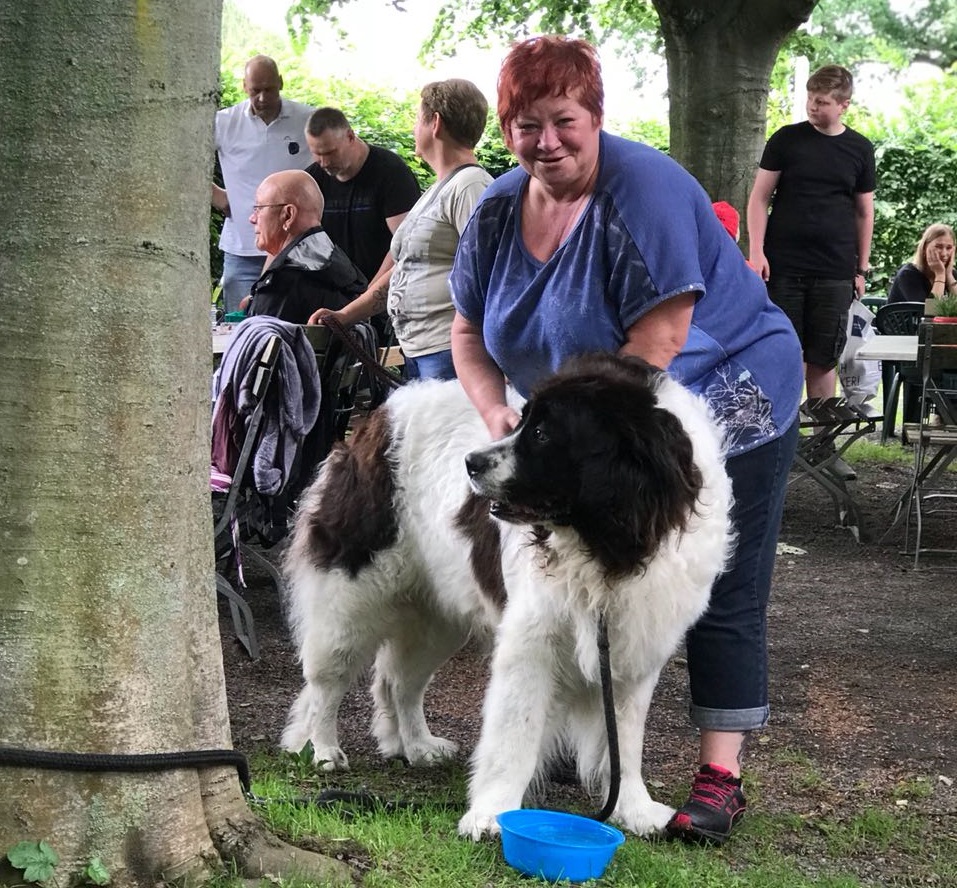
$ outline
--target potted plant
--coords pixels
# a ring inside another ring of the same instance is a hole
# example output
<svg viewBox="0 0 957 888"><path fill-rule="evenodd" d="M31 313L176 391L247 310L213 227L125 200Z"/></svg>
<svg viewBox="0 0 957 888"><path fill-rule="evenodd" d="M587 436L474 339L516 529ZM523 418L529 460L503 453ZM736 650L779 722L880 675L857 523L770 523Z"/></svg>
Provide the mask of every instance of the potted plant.
<svg viewBox="0 0 957 888"><path fill-rule="evenodd" d="M957 294L946 293L935 300L935 315L933 319L935 323L957 323Z"/></svg>

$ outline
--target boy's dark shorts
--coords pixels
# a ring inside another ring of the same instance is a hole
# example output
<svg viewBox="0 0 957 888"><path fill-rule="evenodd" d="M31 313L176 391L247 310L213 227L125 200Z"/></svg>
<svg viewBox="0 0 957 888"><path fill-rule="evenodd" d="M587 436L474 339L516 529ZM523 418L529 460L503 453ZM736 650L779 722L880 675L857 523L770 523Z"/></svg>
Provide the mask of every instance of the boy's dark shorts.
<svg viewBox="0 0 957 888"><path fill-rule="evenodd" d="M806 363L826 368L836 367L845 344L848 312L854 297L854 281L817 278L809 276L772 276L767 283L768 294L772 302L783 310L791 321L801 342Z"/></svg>

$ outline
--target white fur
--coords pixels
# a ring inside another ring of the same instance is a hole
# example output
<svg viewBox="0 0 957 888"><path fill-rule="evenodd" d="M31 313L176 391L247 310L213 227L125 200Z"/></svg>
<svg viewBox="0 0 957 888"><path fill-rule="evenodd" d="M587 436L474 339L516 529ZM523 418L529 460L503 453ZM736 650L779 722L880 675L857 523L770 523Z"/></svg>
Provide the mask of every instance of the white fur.
<svg viewBox="0 0 957 888"><path fill-rule="evenodd" d="M637 835L663 829L673 810L650 799L640 772L644 723L659 672L688 629L706 609L712 584L723 568L732 542L730 482L724 470L722 436L703 401L663 375L656 386L659 404L678 416L693 443L694 460L704 479L698 505L684 532L670 532L641 574L609 582L571 527L555 526L545 546L532 543L529 529L499 522L508 602L501 612L482 595L470 569L468 546L453 521L470 488L463 457L489 442L487 431L457 383L421 383L400 389L386 402L394 443L390 456L396 465L398 540L353 579L342 569L318 570L307 560L298 526L287 561L292 623L307 683L290 713L281 745L296 752L311 739L317 764L328 770L349 767L337 738L336 713L345 691L374 658L374 731L381 753L426 765L456 754L455 744L430 734L422 710L423 695L434 671L471 636L494 638L494 652L480 740L474 752L468 810L459 823L459 833L475 838L498 832L496 814L519 806L550 755L562 750L573 753L583 782L603 798L609 783L609 764L602 705L596 637L597 613L604 611L608 622L621 759L621 792L612 819ZM493 445L501 457L486 483L501 483L516 466L510 453L515 435ZM322 472L307 495L301 510L308 511L323 494Z"/></svg>

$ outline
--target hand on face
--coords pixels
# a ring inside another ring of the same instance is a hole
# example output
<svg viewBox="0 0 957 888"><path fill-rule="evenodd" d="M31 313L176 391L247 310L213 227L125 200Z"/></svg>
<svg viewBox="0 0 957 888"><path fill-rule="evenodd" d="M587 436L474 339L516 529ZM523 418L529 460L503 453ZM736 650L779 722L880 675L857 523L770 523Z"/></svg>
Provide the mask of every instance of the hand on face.
<svg viewBox="0 0 957 888"><path fill-rule="evenodd" d="M953 267L955 247L953 242L948 236L942 236L931 241L926 247L926 257L929 268L933 271L936 277L948 277Z"/></svg>

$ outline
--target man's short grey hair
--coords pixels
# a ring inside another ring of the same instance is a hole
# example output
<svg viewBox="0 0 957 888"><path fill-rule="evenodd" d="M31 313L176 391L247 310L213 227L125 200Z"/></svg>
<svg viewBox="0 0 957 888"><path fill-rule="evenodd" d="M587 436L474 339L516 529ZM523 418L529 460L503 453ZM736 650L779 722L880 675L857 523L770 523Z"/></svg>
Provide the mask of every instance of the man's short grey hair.
<svg viewBox="0 0 957 888"><path fill-rule="evenodd" d="M318 137L328 130L343 132L351 132L351 127L344 113L339 109L331 107L321 107L312 112L307 121L305 131L308 136Z"/></svg>

